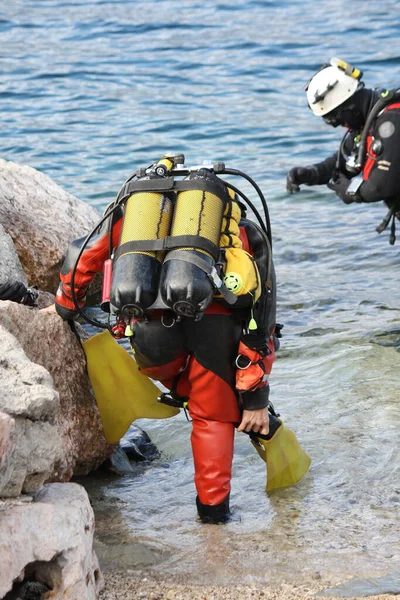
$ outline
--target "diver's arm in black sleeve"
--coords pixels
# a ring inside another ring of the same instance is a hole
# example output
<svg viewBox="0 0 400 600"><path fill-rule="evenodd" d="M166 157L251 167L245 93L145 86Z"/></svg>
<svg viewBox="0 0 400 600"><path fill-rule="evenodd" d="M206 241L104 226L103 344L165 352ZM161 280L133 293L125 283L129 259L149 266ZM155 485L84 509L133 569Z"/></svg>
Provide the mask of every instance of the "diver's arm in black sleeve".
<svg viewBox="0 0 400 600"><path fill-rule="evenodd" d="M312 164L312 168L316 171L315 180L312 185L320 185L327 184L333 176L336 167L337 157L337 152L320 163Z"/></svg>

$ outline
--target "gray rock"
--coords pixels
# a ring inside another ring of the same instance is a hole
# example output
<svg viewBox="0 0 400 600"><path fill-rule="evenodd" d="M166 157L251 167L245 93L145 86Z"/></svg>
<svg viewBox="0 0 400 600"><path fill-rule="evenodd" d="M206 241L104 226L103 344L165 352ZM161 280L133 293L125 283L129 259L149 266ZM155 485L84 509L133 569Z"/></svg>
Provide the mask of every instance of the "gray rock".
<svg viewBox="0 0 400 600"><path fill-rule="evenodd" d="M1 327L0 352L0 382L1 386L0 397L0 410L14 417L30 418L36 421L43 420L54 423L58 407L58 395L54 388L52 378L46 369L37 364L31 362L14 336ZM1 306L12 304L8 302L1 302Z"/></svg>
<svg viewBox="0 0 400 600"><path fill-rule="evenodd" d="M79 200L61 188L47 176L30 167L0 159L0 222L5 230L11 237L29 284L36 286L40 289L54 294L58 286L60 269L70 241L84 236L95 227L100 215L90 205Z"/></svg>
<svg viewBox="0 0 400 600"><path fill-rule="evenodd" d="M28 582L36 580L51 590L48 595L54 600L96 600L102 587L103 582L96 555L93 550L94 515L87 495L83 487L74 483L66 484L48 484L34 497L33 502L25 503L14 500L0 501L0 598L12 590L29 587Z"/></svg>
<svg viewBox="0 0 400 600"><path fill-rule="evenodd" d="M121 449L123 450L130 460L139 461L154 460L160 457L160 453L155 444L151 440L148 434L139 426L135 424L132 424L126 433L121 439L119 444Z"/></svg>
<svg viewBox="0 0 400 600"><path fill-rule="evenodd" d="M108 462L108 466L109 470L119 475L123 475L132 473L133 469L126 454L121 448L117 448L117 450L113 453Z"/></svg>
<svg viewBox="0 0 400 600"><path fill-rule="evenodd" d="M80 343L68 325L55 313L49 313L11 302L0 302L0 324L16 337L0 341L0 365L8 365L8 380L4 383L6 394L0 402L0 409L11 415L24 416L54 423L61 439L62 451L48 476L48 481L69 481L73 475L84 475L98 467L113 452L113 447L107 444L96 403L87 374L85 356ZM13 346L21 345L28 359L22 366L18 367L18 352ZM48 395L46 403L43 386L48 386ZM53 393L59 398L55 405ZM82 335L87 334L77 325ZM42 386L38 397L38 385Z"/></svg>
<svg viewBox="0 0 400 600"><path fill-rule="evenodd" d="M56 419L59 408L59 396L53 385L51 377L44 368L31 362L13 335L0 325L0 410L13 420L12 443L13 447L7 452L7 465L0 472L0 496L7 497L17 496L22 492L36 492L53 472L55 464L61 459L61 439L57 429ZM17 304L0 302L29 310Z"/></svg>

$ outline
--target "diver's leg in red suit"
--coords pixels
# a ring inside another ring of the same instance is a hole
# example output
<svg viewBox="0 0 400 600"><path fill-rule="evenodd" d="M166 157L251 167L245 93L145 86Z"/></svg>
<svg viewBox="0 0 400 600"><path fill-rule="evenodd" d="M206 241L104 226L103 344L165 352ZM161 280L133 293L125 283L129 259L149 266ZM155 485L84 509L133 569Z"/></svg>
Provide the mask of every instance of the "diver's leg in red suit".
<svg viewBox="0 0 400 600"><path fill-rule="evenodd" d="M206 314L201 321L187 324L186 331L188 341L192 354L185 373L190 383L189 400L188 405L193 427L191 439L195 470L195 483L197 494L196 502L199 515L203 522L225 522L229 515L229 497L231 486L231 475L234 445L235 426L240 422L240 414L235 386L235 373L234 362L237 352L241 330L240 324L229 314Z"/></svg>
<svg viewBox="0 0 400 600"><path fill-rule="evenodd" d="M195 474L194 478L197 494L196 503L199 516L203 522L225 522L229 516L229 500L231 485L231 474L234 444L234 423L214 421L193 417L192 424L193 428L191 437Z"/></svg>
<svg viewBox="0 0 400 600"><path fill-rule="evenodd" d="M221 378L211 371L199 364L195 358L191 357L186 374L191 382L188 406L192 421L192 431L191 440L195 471L194 479L197 493L196 503L199 515L203 522L225 522L229 515L229 497L231 486L231 474L234 446L234 435L235 425L239 420L239 411L236 396L231 387Z"/></svg>

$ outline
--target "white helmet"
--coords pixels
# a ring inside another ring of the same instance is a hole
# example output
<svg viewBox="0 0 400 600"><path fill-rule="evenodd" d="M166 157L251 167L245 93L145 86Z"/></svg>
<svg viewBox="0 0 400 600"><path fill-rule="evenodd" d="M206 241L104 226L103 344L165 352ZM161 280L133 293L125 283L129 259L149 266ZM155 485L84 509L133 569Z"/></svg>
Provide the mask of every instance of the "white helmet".
<svg viewBox="0 0 400 600"><path fill-rule="evenodd" d="M308 103L313 113L318 116L325 115L340 105L353 95L360 86L360 80L362 76L362 71L356 69L346 62L336 58L332 58L329 65L324 65L311 79L305 88L306 90Z"/></svg>

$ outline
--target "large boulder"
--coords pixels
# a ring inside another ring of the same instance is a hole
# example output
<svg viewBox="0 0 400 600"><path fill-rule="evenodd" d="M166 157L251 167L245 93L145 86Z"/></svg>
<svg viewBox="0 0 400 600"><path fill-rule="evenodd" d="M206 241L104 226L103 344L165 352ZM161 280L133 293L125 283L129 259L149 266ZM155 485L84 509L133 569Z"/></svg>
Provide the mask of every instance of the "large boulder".
<svg viewBox="0 0 400 600"><path fill-rule="evenodd" d="M0 222L13 241L29 284L36 286L42 290L55 293L59 280L59 274L69 243L73 240L85 236L99 222L99 214L91 206L79 200L59 187L53 180L33 168L0 159Z"/></svg>
<svg viewBox="0 0 400 600"><path fill-rule="evenodd" d="M20 597L21 591L34 589L41 592L40 597L52 598L52 600L97 600L103 583L97 559L93 550L94 515L87 495L83 487L74 483L65 484L48 484L32 499L23 497L19 500L0 501L0 597L2 598L13 589L13 597ZM28 596L39 598L39 593Z"/></svg>
<svg viewBox="0 0 400 600"><path fill-rule="evenodd" d="M1 426L0 461L0 496L9 497L18 495L22 492L36 492L53 472L55 464L61 460L61 439L57 430L56 419L59 403L59 396L53 385L51 377L44 367L31 362L20 345L12 334L0 325L0 411L9 417L3 417ZM28 308L15 304L16 308L24 308L30 313ZM0 304L14 304L10 302L0 302Z"/></svg>
<svg viewBox="0 0 400 600"><path fill-rule="evenodd" d="M56 313L42 311L11 302L0 302L0 325L13 334L15 346L21 345L32 366L42 369L57 392L53 392L52 401L58 408L54 417L62 445L62 451L46 479L52 481L67 481L74 475L84 475L96 468L110 455L113 449L106 441L96 403L87 374L85 356L80 343L68 325ZM7 357L7 353L0 342L0 366ZM10 409L8 400L8 408L3 411L13 416L15 412ZM16 402L15 394L11 393L10 385L7 391L13 398L12 403ZM80 327L82 336L84 331ZM32 386L28 391L32 392Z"/></svg>

